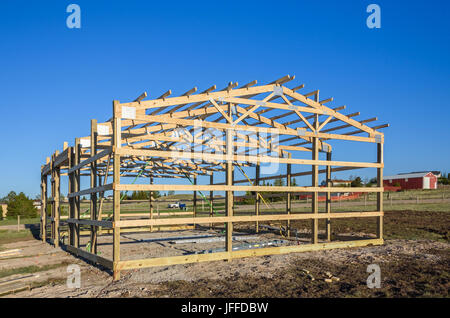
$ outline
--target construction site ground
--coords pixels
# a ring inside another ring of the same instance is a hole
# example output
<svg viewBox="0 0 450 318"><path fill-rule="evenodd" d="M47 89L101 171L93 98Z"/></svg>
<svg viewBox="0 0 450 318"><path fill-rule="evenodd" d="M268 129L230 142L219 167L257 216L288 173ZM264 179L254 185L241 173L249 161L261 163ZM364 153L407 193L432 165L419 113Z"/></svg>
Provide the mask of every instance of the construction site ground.
<svg viewBox="0 0 450 318"><path fill-rule="evenodd" d="M62 250L28 236L5 243L0 243L0 296L5 297L430 297L448 297L450 286L450 247L449 240L450 218L448 212L406 211L392 211L385 214L385 245L248 258L225 261L208 262L124 271L120 280L114 282L110 274ZM180 232L149 233L130 233L122 235L121 256L125 259L132 259L172 255L178 255L223 247L225 242L208 240L216 231L187 230ZM374 233L375 224L349 219L333 220L333 232L340 233L339 237L334 234L332 239L350 237L371 237L370 233ZM263 232L251 239L244 233L238 234L244 236L233 245L260 243L285 239L274 232ZM67 266L75 263L81 268L81 288L71 288L67 287ZM378 264L381 270L381 288L368 288L366 282L369 274L366 267L371 264ZM99 236L99 251L101 256L111 257L111 236ZM207 235L202 243L173 243L174 239L164 240L164 237L194 236ZM305 230L298 235L301 242L306 242L308 233L306 222L294 222L293 226ZM86 243L87 238L83 238L82 244ZM157 242L152 241L159 237Z"/></svg>

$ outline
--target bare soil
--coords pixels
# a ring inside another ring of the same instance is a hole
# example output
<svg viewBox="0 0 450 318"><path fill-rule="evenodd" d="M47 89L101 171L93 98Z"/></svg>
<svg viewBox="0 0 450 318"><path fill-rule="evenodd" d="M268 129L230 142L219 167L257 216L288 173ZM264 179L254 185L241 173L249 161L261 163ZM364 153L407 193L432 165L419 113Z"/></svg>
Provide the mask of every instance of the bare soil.
<svg viewBox="0 0 450 318"><path fill-rule="evenodd" d="M233 260L150 268L123 272L121 280L114 282L109 274L61 250L36 240L18 242L1 245L5 249L21 248L20 257L0 259L0 270L32 265L43 266L53 264L62 264L58 268L38 273L39 277L25 280L31 289L8 294L4 297L427 297L431 296L449 297L450 281L450 244L449 240L450 216L447 212L421 212L404 211L400 212L387 212L385 216L385 245L260 257ZM127 234L123 237L124 257L128 259L148 257L157 253L169 253L179 255L186 251L223 247L223 242L196 244L172 244L166 241L151 244L147 242L155 233L143 234ZM347 219L332 222L333 231L341 233L341 236L370 235L375 230L375 224ZM67 264L78 264L81 269L81 289L70 289L66 286ZM368 289L366 282L369 275L366 268L370 264L379 264L381 271L381 288ZM103 256L107 256L111 247L107 238L102 237L100 250ZM281 239L278 234L260 234L259 240ZM326 283L327 274L339 278ZM181 235L199 235L193 231ZM127 244L141 239L145 241L135 244ZM3 283L7 278L0 280L0 294ZM297 222L296 226L303 226L302 222ZM173 232L164 235L176 236Z"/></svg>

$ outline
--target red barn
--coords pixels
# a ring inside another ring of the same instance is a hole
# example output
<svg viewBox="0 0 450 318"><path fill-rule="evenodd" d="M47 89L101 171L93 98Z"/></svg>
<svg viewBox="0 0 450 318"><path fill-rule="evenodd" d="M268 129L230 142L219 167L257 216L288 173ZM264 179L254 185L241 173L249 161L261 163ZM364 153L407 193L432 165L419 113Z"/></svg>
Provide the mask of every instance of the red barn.
<svg viewBox="0 0 450 318"><path fill-rule="evenodd" d="M437 189L437 181L438 177L431 172L420 172L416 173L400 174L392 176L385 176L383 179L383 185L388 186L400 185L401 189Z"/></svg>

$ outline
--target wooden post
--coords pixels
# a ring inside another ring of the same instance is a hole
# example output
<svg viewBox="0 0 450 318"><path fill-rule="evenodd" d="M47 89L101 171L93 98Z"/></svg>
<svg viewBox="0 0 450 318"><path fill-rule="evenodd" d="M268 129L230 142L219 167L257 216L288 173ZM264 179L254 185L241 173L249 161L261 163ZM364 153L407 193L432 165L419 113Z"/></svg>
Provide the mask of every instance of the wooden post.
<svg viewBox="0 0 450 318"><path fill-rule="evenodd" d="M383 239L383 216L379 216L377 219L377 236L379 239ZM383 143L379 142L381 143L377 143L377 162L383 164L384 160L383 159ZM383 191L381 192L377 192L377 211L382 212L383 210L383 196L384 192ZM378 187L383 187L383 168L377 168L377 183Z"/></svg>
<svg viewBox="0 0 450 318"><path fill-rule="evenodd" d="M326 220L326 233L327 241L331 241L331 219L329 218L327 219ZM326 213L331 213L331 193L327 191L326 196ZM331 166L327 166L326 169L326 185L327 187L331 187ZM332 158L332 154L330 150L326 155L326 159L330 162Z"/></svg>
<svg viewBox="0 0 450 318"><path fill-rule="evenodd" d="M81 150L80 139L76 137L75 141L74 156L74 160L73 165L75 166L80 163L81 154ZM81 208L81 196L76 196L78 197L74 197L74 204L75 202L74 211L74 217L76 220L80 220ZM79 169L74 172L73 185L74 192L80 192L80 180L81 170ZM75 224L74 227L75 228L74 235L74 246L78 251L80 240L80 224Z"/></svg>
<svg viewBox="0 0 450 318"><path fill-rule="evenodd" d="M226 182L227 186L233 186L233 161L231 160L233 156L233 129L226 129L226 154L227 158L226 167ZM228 260L231 261L232 243L232 238L233 226L232 222L227 222L226 227L226 251L229 253ZM226 216L233 216L233 191L226 191Z"/></svg>
<svg viewBox="0 0 450 318"><path fill-rule="evenodd" d="M42 175L42 172L41 175L41 238L44 243L46 240L47 215L47 196L48 196L47 192L48 180L47 175ZM47 158L47 165L49 162L49 158Z"/></svg>
<svg viewBox="0 0 450 318"><path fill-rule="evenodd" d="M56 177L55 186L56 190L55 207L55 247L59 247L60 233L59 224L60 226L60 214L61 210L60 203L60 168L58 167L57 166L55 175Z"/></svg>
<svg viewBox="0 0 450 318"><path fill-rule="evenodd" d="M52 237L53 243L55 247L59 247L59 231L60 209L60 167L54 167L55 161L59 154L59 151L56 151L52 158L52 178L53 182L52 191L53 204L52 213L53 211L52 218L53 218L52 225Z"/></svg>
<svg viewBox="0 0 450 318"><path fill-rule="evenodd" d="M210 191L210 196L209 194L210 199L209 216L212 217L213 217L213 211L214 213L213 206L214 195L213 191ZM210 185L213 185L213 180L214 182L213 176L213 172L211 172L210 179ZM212 229L213 223L210 223L210 229Z"/></svg>
<svg viewBox="0 0 450 318"><path fill-rule="evenodd" d="M149 194L149 201L150 215L150 219L153 219L153 204L152 199L153 191L150 191ZM150 176L150 184L153 184L153 176ZM150 231L153 232L153 225L150 226Z"/></svg>
<svg viewBox="0 0 450 318"><path fill-rule="evenodd" d="M75 198L73 197L69 197L69 193L70 194L74 192L74 181L75 177L73 172L68 174L68 196L69 218L73 219L75 215ZM74 223L68 223L69 237L69 245L74 246L74 235L75 237ZM73 149L71 146L68 150L68 167L72 169L74 161L74 156Z"/></svg>
<svg viewBox="0 0 450 318"><path fill-rule="evenodd" d="M113 101L113 142L112 140L113 148L113 194L113 221L117 223L120 219L120 190L116 190L115 187L120 184L120 154L116 154L116 149L121 147L121 110L119 101ZM116 280L120 279L120 269L119 271L118 266L120 259L120 228L114 225L113 228L113 279Z"/></svg>
<svg viewBox="0 0 450 318"><path fill-rule="evenodd" d="M193 194L193 216L196 217L197 217L197 191L194 191ZM197 175L194 175L193 180L194 185L197 185Z"/></svg>
<svg viewBox="0 0 450 318"><path fill-rule="evenodd" d="M20 215L17 215L17 232L21 231L20 230Z"/></svg>
<svg viewBox="0 0 450 318"><path fill-rule="evenodd" d="M318 137L312 137L312 160L319 160L319 142ZM318 219L314 219L311 221L312 227L312 237L311 239L313 244L318 243ZM318 164L314 164L312 167L312 187L318 187ZM312 213L318 214L318 192L312 192ZM319 125L319 118L318 114L315 115L314 127L317 132ZM319 95L317 91L316 96L316 101L318 102Z"/></svg>
<svg viewBox="0 0 450 318"><path fill-rule="evenodd" d="M91 121L90 150L90 156L92 157L96 155L97 149L97 120L93 119ZM97 220L97 193L90 193L90 215L92 221ZM97 167L96 160L90 164L90 189L97 187ZM97 250L96 238L97 226L90 225L91 230L90 241L91 245L90 252L96 254Z"/></svg>
<svg viewBox="0 0 450 318"><path fill-rule="evenodd" d="M51 160L50 163L50 173L51 193L51 208L50 217L51 215L50 224L50 239L52 244L54 244L55 234L54 230L55 226L54 227L55 207L55 191L56 193L55 186L55 173L53 165L54 165L54 160L55 154L52 154Z"/></svg>
<svg viewBox="0 0 450 318"><path fill-rule="evenodd" d="M286 186L289 187L291 187L291 164L287 164L286 168L287 168L286 182ZM287 214L291 214L291 193L289 192L287 192L286 203L286 210ZM290 237L291 232L290 229L290 220L287 220L286 224L287 230L287 237ZM290 158L291 160L292 155L290 152L288 155L289 160Z"/></svg>
<svg viewBox="0 0 450 318"><path fill-rule="evenodd" d="M258 216L259 216L260 212L260 197L259 192L256 192L255 201L255 215ZM260 182L260 164L258 161L256 164L255 181L255 185L258 186L259 186ZM260 222L256 221L256 233L259 233L259 223Z"/></svg>

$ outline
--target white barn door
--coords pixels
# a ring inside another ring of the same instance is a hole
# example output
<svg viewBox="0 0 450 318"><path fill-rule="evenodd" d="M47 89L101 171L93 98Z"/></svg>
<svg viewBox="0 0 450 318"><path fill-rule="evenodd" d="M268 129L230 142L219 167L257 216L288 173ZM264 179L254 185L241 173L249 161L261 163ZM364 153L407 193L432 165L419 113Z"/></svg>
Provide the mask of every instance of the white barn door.
<svg viewBox="0 0 450 318"><path fill-rule="evenodd" d="M424 177L423 180L423 189L430 189L430 177Z"/></svg>

